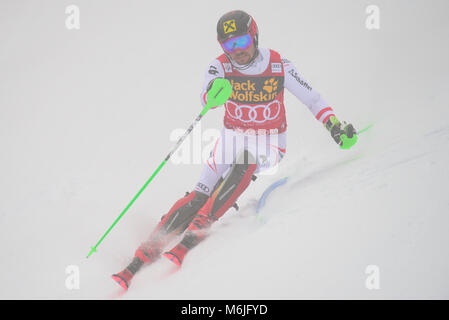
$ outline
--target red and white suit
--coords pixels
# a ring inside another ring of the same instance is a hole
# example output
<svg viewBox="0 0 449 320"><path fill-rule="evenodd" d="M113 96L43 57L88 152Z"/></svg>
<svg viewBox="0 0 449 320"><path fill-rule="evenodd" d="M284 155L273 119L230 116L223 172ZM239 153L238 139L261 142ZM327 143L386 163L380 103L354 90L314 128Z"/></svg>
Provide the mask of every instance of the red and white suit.
<svg viewBox="0 0 449 320"><path fill-rule="evenodd" d="M201 103L205 106L207 95L207 87L210 81L218 77L229 79L233 88L233 92L225 104L224 127L221 135L217 140L195 188L197 191L209 194L217 181L227 170L241 149L246 148L255 156L257 164L257 173L277 165L286 152L286 135L287 125L284 101L284 87L288 90L307 106L317 120L324 124L334 113L332 109L322 97L303 78L292 63L273 50L263 48L259 48L259 54L249 66L240 66L223 54L214 60L207 69L201 95Z"/></svg>

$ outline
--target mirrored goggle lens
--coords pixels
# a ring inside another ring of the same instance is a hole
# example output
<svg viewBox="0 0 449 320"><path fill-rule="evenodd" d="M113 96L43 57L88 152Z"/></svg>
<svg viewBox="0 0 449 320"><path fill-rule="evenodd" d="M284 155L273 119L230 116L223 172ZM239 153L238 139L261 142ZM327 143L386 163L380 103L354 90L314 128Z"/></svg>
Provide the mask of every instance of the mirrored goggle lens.
<svg viewBox="0 0 449 320"><path fill-rule="evenodd" d="M250 35L247 34L233 38L230 39L221 44L224 50L228 52L233 52L237 49L240 49L245 50L250 47L252 43L252 39Z"/></svg>

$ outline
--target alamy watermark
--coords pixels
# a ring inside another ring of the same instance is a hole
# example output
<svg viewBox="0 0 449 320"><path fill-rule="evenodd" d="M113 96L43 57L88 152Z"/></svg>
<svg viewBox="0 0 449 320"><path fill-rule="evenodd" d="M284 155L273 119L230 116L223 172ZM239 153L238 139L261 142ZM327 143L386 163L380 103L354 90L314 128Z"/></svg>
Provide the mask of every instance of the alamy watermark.
<svg viewBox="0 0 449 320"><path fill-rule="evenodd" d="M365 22L365 27L369 30L379 30L380 28L380 10L378 6L376 5L370 5L366 7L365 12L367 15Z"/></svg>
<svg viewBox="0 0 449 320"><path fill-rule="evenodd" d="M282 144L277 130L237 130L220 130L213 128L202 130L201 123L198 124L191 133L171 156L170 160L174 165L185 164L207 164L214 168L216 165L237 163L248 164L254 163L259 166L261 174L267 175L276 174L278 165L285 153L285 148ZM176 142L186 132L186 128L173 129L169 136L170 142ZM238 158L238 153L245 149L253 155L253 161L249 158Z"/></svg>
<svg viewBox="0 0 449 320"><path fill-rule="evenodd" d="M80 28L80 10L78 6L74 5L70 5L65 8L66 17L65 21L65 25L68 30L79 30Z"/></svg>
<svg viewBox="0 0 449 320"><path fill-rule="evenodd" d="M365 274L367 274L368 275L365 281L365 287L369 290L379 290L380 288L380 268L376 265L368 265L365 269Z"/></svg>
<svg viewBox="0 0 449 320"><path fill-rule="evenodd" d="M79 290L80 288L80 270L78 266L76 265L70 265L66 267L65 272L67 276L65 281L65 285L68 290Z"/></svg>

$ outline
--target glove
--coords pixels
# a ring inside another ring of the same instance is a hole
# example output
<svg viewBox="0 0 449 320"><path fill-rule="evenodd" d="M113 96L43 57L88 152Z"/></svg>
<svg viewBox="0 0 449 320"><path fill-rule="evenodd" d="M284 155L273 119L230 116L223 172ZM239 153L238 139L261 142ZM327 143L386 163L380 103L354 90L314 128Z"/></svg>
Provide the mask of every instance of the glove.
<svg viewBox="0 0 449 320"><path fill-rule="evenodd" d="M223 79L222 77L219 77L212 79L208 84L206 88L206 92L210 92L209 91L212 87L213 84L216 79Z"/></svg>
<svg viewBox="0 0 449 320"><path fill-rule="evenodd" d="M229 80L222 77L218 77L211 80L207 85L205 94L203 96L203 102L209 106L206 110L218 108L217 107L226 103L232 93L232 86ZM206 113L205 109L202 110Z"/></svg>
<svg viewBox="0 0 449 320"><path fill-rule="evenodd" d="M335 116L331 116L326 123L325 126L328 130L335 141L342 149L350 149L357 141L357 133L352 124L348 124L345 122L341 123Z"/></svg>

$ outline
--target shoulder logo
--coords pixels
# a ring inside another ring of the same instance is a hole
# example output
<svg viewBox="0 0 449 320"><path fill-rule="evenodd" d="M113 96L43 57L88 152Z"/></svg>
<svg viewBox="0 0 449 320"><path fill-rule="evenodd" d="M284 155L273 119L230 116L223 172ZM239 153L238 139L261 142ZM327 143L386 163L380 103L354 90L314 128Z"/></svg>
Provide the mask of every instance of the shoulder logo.
<svg viewBox="0 0 449 320"><path fill-rule="evenodd" d="M282 71L282 67L281 63L271 63L271 69L272 73L281 73Z"/></svg>
<svg viewBox="0 0 449 320"><path fill-rule="evenodd" d="M225 34L236 31L236 27L235 20L233 19L231 20L225 21L223 24L223 30Z"/></svg>
<svg viewBox="0 0 449 320"><path fill-rule="evenodd" d="M227 73L231 73L232 71L232 65L229 63L223 63L224 71Z"/></svg>

